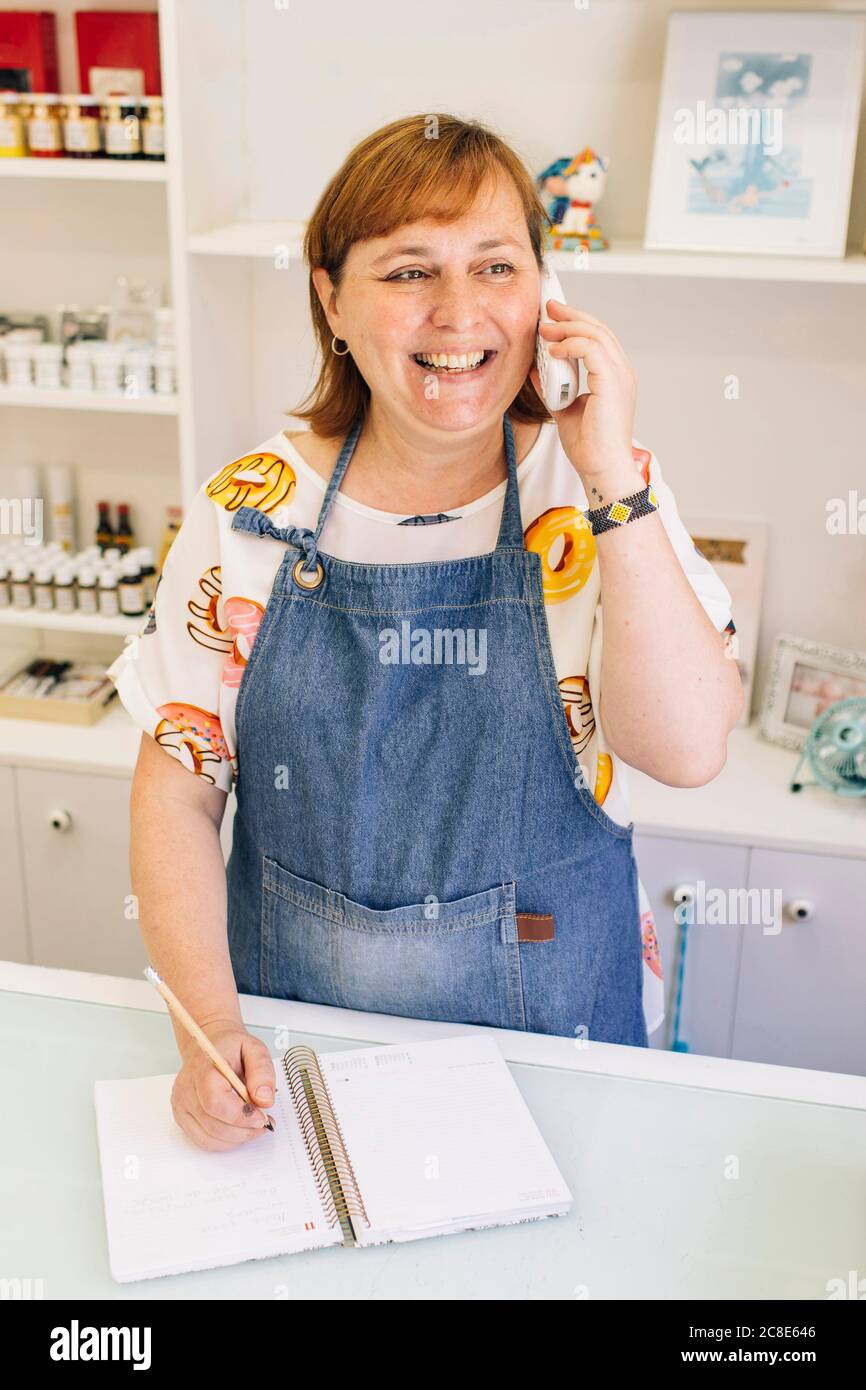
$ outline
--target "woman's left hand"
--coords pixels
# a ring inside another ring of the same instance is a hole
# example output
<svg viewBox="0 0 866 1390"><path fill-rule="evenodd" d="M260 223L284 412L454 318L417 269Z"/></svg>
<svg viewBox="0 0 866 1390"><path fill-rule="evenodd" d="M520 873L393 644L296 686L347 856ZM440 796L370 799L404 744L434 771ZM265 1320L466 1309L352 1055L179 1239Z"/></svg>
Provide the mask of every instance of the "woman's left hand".
<svg viewBox="0 0 866 1390"><path fill-rule="evenodd" d="M548 303L548 311L553 322L540 324L539 333L549 343L551 358L572 358L577 370L577 359L582 358L586 368L588 392L581 395L566 409L553 414L562 445L576 471L585 480L632 464L632 435L636 398L636 375L620 343L610 328L593 316L552 299ZM537 368L534 364L529 375L541 395Z"/></svg>

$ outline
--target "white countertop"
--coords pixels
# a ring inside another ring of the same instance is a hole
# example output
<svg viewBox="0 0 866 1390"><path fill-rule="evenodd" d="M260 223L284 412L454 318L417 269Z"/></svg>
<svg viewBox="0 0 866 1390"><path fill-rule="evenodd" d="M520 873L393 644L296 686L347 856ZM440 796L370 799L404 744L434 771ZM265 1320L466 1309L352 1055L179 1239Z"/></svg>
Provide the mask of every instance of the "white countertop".
<svg viewBox="0 0 866 1390"><path fill-rule="evenodd" d="M579 1048L571 1039L418 1021L248 996L241 999L244 1019L276 1056L301 1041L321 1051L469 1032L487 1033L496 1040L575 1200L569 1214L548 1220L349 1251L334 1248L122 1285L113 1282L108 1265L93 1099L94 1080L164 1074L178 1069L174 1038L162 1001L146 982L0 963L0 1087L15 1124L0 1152L0 1218L7 1270L39 1273L45 1298L352 1299L643 1299L648 1291L663 1299L827 1299L830 1281L866 1264L866 1078L593 1043ZM732 1154L742 1167L731 1173Z"/></svg>

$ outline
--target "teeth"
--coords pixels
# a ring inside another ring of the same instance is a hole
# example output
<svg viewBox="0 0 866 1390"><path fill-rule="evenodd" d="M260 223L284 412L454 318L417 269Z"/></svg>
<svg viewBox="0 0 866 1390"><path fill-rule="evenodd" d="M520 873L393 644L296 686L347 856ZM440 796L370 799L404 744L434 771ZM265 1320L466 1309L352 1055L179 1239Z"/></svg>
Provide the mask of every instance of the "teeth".
<svg viewBox="0 0 866 1390"><path fill-rule="evenodd" d="M440 353L415 353L416 360L432 367L453 370L465 370L475 368L484 358L484 349L460 355Z"/></svg>

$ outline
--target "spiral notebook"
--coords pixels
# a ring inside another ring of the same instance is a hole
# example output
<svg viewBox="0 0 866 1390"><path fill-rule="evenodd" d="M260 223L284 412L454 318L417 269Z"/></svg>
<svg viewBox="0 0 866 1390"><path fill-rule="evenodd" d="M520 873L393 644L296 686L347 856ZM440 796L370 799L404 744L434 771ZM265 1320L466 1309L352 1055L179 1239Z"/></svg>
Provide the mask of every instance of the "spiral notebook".
<svg viewBox="0 0 866 1390"><path fill-rule="evenodd" d="M367 1246L564 1215L573 1203L571 1195L493 1038L476 1033L431 1041L319 1053L306 1046L290 1047L276 1068L275 1131L229 1152L208 1152L197 1147L177 1126L169 1104L174 1075L95 1082L95 1103L110 1265L115 1281L126 1282L336 1245Z"/></svg>

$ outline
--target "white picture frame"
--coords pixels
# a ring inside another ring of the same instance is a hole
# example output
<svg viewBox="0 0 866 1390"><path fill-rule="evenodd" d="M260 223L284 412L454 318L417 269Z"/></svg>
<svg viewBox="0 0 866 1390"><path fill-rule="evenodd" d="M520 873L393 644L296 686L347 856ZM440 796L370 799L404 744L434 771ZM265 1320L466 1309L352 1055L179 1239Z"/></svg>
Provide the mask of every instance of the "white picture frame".
<svg viewBox="0 0 866 1390"><path fill-rule="evenodd" d="M866 47L866 12L734 11L673 12L669 18L666 54L657 122L644 248L728 253L845 257Z"/></svg>
<svg viewBox="0 0 866 1390"><path fill-rule="evenodd" d="M784 634L776 637L762 706L760 730L763 739L789 749L801 752L815 718L837 700L857 696L866 697L866 652L839 649Z"/></svg>

